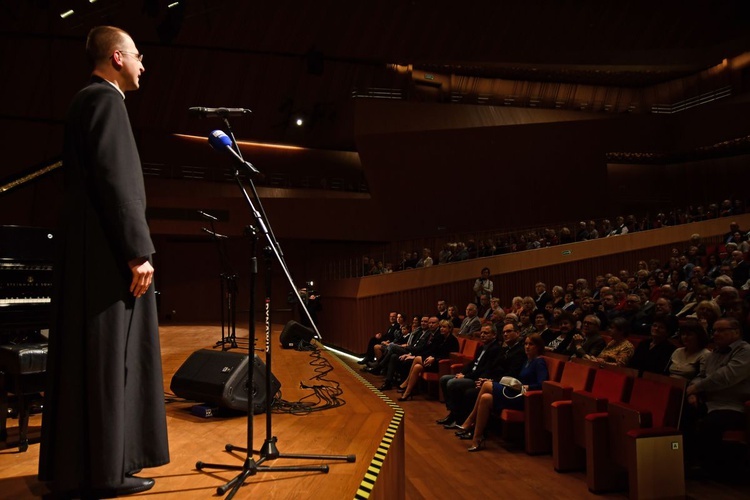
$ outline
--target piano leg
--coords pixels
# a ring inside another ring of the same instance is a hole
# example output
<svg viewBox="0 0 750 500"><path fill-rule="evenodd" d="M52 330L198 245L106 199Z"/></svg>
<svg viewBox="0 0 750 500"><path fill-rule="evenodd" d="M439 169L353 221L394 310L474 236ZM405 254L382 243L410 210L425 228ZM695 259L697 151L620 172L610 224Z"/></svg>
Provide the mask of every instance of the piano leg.
<svg viewBox="0 0 750 500"><path fill-rule="evenodd" d="M6 385L6 377L4 372L0 371L0 441L5 442L7 441L7 427L8 405L8 393Z"/></svg>
<svg viewBox="0 0 750 500"><path fill-rule="evenodd" d="M19 431L19 442L18 446L21 453L27 451L29 444L28 437L29 407L28 397L20 390L18 396L18 409Z"/></svg>

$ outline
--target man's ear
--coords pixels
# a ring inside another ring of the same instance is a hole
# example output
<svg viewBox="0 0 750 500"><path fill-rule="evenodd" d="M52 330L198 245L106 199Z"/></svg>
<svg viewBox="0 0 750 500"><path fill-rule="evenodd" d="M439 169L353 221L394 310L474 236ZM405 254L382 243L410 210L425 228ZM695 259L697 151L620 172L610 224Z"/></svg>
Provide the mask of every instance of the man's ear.
<svg viewBox="0 0 750 500"><path fill-rule="evenodd" d="M123 64L122 63L123 54L119 51L114 51L111 57L113 67L118 70L122 68Z"/></svg>

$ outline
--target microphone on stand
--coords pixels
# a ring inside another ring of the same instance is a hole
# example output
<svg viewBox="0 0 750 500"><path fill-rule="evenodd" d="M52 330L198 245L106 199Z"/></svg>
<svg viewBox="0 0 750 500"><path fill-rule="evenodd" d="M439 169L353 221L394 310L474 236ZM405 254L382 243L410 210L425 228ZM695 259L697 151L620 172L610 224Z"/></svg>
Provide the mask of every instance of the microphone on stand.
<svg viewBox="0 0 750 500"><path fill-rule="evenodd" d="M218 117L222 118L231 117L240 117L251 113L251 110L243 108L229 108L221 107L217 108L199 107L190 107L188 110L190 114L202 118Z"/></svg>
<svg viewBox="0 0 750 500"><path fill-rule="evenodd" d="M218 221L218 218L208 213L198 210L197 213L207 219L214 221Z"/></svg>
<svg viewBox="0 0 750 500"><path fill-rule="evenodd" d="M201 230L210 235L218 239L227 239L230 238L226 235L221 234L210 230L202 226Z"/></svg>
<svg viewBox="0 0 750 500"><path fill-rule="evenodd" d="M209 143L214 149L227 152L238 162L248 167L252 173L260 174L260 172L250 163L242 159L239 155L233 148L231 139L221 130L215 130L210 133L208 139Z"/></svg>

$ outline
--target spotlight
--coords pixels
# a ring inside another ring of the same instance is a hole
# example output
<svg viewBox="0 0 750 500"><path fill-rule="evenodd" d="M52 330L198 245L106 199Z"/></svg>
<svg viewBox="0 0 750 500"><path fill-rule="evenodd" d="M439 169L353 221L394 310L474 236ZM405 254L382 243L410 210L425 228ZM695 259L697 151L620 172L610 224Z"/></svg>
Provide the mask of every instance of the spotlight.
<svg viewBox="0 0 750 500"><path fill-rule="evenodd" d="M295 124L300 127L304 124L304 120L300 117L299 117L295 119Z"/></svg>

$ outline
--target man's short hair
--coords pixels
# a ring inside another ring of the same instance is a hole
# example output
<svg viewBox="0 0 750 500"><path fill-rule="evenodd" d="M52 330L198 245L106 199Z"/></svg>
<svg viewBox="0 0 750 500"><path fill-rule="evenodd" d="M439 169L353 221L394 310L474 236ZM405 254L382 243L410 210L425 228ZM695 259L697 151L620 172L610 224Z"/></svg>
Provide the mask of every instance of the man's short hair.
<svg viewBox="0 0 750 500"><path fill-rule="evenodd" d="M89 60L92 65L96 65L102 61L108 59L116 48L123 43L125 37L129 36L125 31L119 28L111 26L99 26L90 30L86 43L86 53Z"/></svg>
<svg viewBox="0 0 750 500"><path fill-rule="evenodd" d="M585 316L584 321L588 320L589 321L593 323L597 326L597 328L601 327L601 322L600 318L595 315L589 315Z"/></svg>

